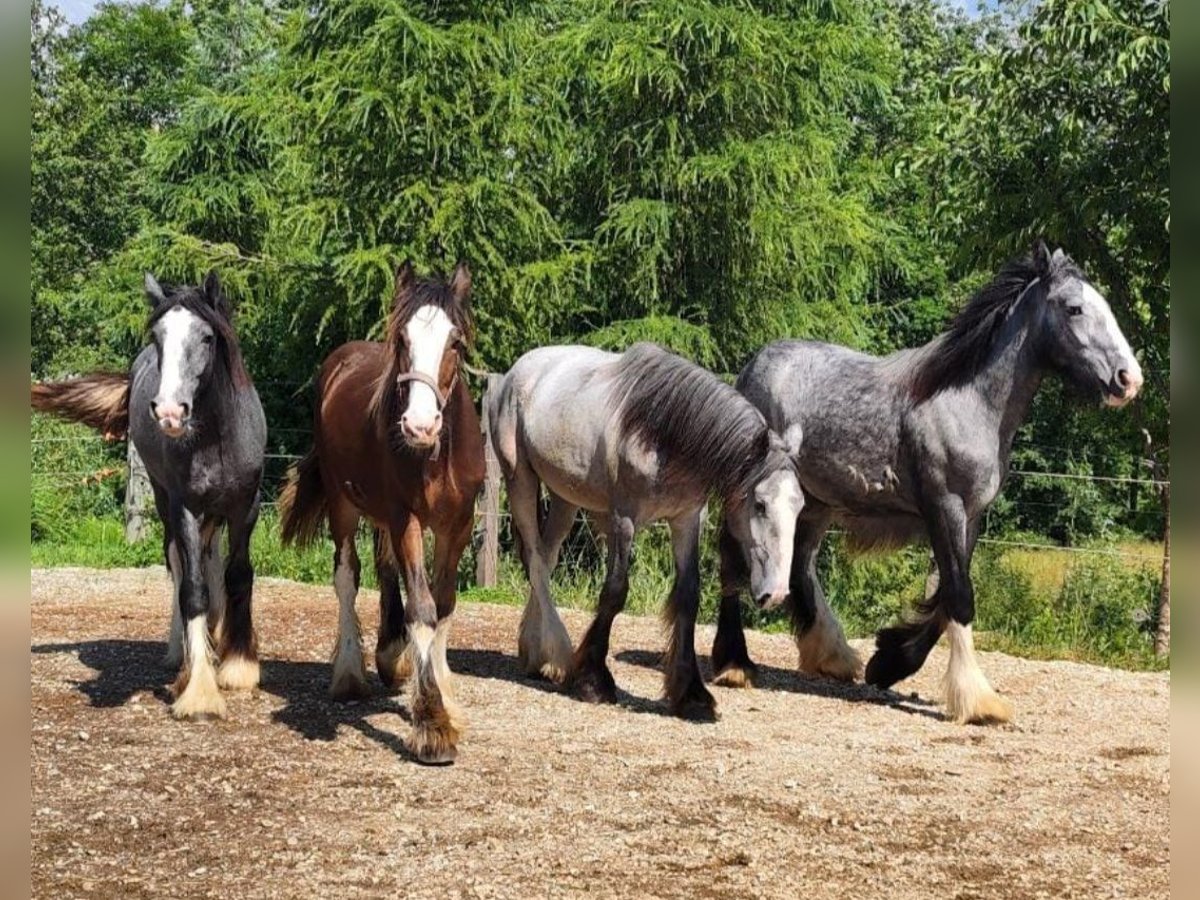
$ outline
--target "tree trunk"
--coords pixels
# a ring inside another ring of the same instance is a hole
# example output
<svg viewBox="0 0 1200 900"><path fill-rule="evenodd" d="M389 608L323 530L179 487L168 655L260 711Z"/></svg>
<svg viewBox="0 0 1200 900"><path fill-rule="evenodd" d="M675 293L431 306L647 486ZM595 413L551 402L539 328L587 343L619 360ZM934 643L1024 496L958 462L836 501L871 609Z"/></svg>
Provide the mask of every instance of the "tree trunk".
<svg viewBox="0 0 1200 900"><path fill-rule="evenodd" d="M1156 655L1163 657L1169 655L1170 649L1170 488L1167 484L1163 489L1163 507L1165 515L1164 544L1162 571L1162 580L1160 589L1158 613L1158 625L1155 637L1154 648Z"/></svg>

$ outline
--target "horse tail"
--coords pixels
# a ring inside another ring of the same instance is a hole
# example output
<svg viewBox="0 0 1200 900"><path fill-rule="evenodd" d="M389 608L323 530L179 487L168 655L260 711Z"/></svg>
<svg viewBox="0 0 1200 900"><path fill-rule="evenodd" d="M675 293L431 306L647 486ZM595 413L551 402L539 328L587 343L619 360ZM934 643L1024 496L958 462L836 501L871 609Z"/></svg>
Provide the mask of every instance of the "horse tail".
<svg viewBox="0 0 1200 900"><path fill-rule="evenodd" d="M81 377L57 382L39 382L31 385L31 406L37 411L50 414L62 419L81 423L102 432L107 439L122 439L128 433L130 380L127 374L98 372Z"/></svg>
<svg viewBox="0 0 1200 900"><path fill-rule="evenodd" d="M281 520L281 536L284 543L293 543L303 546L311 543L318 537L321 525L328 515L328 504L320 471L318 456L315 447L301 459L298 465L289 471L287 481L279 497L278 504Z"/></svg>

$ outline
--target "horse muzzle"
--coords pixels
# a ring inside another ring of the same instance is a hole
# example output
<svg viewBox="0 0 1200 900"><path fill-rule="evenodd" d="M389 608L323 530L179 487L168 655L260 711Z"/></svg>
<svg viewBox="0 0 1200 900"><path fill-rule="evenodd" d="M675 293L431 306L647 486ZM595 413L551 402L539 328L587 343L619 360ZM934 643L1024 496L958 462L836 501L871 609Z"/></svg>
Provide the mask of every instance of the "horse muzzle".
<svg viewBox="0 0 1200 900"><path fill-rule="evenodd" d="M152 402L150 406L150 413L158 425L161 432L169 438L178 438L186 434L190 420L190 410L188 404L177 404Z"/></svg>
<svg viewBox="0 0 1200 900"><path fill-rule="evenodd" d="M1139 367L1132 369L1120 369L1109 383L1105 385L1105 394L1104 401L1108 406L1116 408L1122 407L1135 398L1140 391L1144 383L1143 375Z"/></svg>

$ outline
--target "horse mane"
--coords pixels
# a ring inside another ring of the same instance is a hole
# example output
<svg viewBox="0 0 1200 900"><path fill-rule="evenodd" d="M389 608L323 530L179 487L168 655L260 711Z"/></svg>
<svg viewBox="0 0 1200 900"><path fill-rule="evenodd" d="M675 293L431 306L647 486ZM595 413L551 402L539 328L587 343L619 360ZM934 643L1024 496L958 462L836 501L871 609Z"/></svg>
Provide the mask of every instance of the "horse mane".
<svg viewBox="0 0 1200 900"><path fill-rule="evenodd" d="M771 446L769 429L760 413L733 387L706 370L651 343L637 343L627 350L621 360L616 384L622 430L637 435L660 454L665 463L664 480L694 483L698 480L724 497L747 490L766 468Z"/></svg>
<svg viewBox="0 0 1200 900"><path fill-rule="evenodd" d="M1040 279L1045 285L1061 276L1083 277L1081 272L1070 259L1060 252L1051 257L1043 245L1029 254L1014 258L1005 263L992 281L980 289L954 317L948 330L923 347L894 354L892 358L908 382L911 395L915 402L920 403L943 391L966 384L975 378L991 356L996 340L1005 324L1029 289Z"/></svg>
<svg viewBox="0 0 1200 900"><path fill-rule="evenodd" d="M455 291L455 280L436 275L428 277L417 276L406 261L397 273L393 299L386 323L384 339L389 362L376 381L368 407L368 415L375 417L386 427L390 427L389 422L399 388L396 382L397 376L407 371L410 365L406 343L406 327L419 308L432 305L444 311L453 325L459 332L468 351L474 347L475 325L467 294L469 290L469 274L466 291Z"/></svg>
<svg viewBox="0 0 1200 900"><path fill-rule="evenodd" d="M203 287L195 286L172 286L163 284L162 288L164 299L153 307L146 324L147 333L172 309L182 308L206 322L213 331L216 338L216 364L213 377L224 380L237 389L252 386L252 380L245 366L238 339L233 324L233 309L222 289L217 291L215 300L210 300Z"/></svg>

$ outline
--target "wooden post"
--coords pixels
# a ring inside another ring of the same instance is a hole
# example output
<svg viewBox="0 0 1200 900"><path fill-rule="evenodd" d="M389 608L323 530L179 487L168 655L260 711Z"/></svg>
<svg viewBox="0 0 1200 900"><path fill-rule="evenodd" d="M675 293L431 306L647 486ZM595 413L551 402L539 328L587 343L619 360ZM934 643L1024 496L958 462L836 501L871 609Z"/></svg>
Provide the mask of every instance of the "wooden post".
<svg viewBox="0 0 1200 900"><path fill-rule="evenodd" d="M125 539L127 543L137 543L146 537L148 529L147 513L152 500L152 490L144 464L132 441L128 441L127 446L128 472L124 507L125 517Z"/></svg>
<svg viewBox="0 0 1200 900"><path fill-rule="evenodd" d="M1167 483L1161 487L1163 508L1166 518L1164 532L1164 547L1159 600L1158 623L1154 644L1155 653L1160 657L1167 657L1170 652L1170 487Z"/></svg>
<svg viewBox="0 0 1200 900"><path fill-rule="evenodd" d="M482 404L483 415L482 419L484 439L486 478L480 501L479 511L482 527L480 540L476 556L476 585L480 587L495 587L498 582L500 494L500 467L491 442L489 418L487 412L493 391L499 390L501 376L489 373Z"/></svg>

